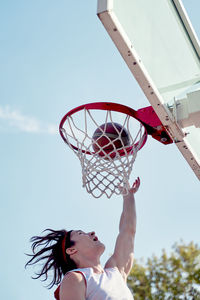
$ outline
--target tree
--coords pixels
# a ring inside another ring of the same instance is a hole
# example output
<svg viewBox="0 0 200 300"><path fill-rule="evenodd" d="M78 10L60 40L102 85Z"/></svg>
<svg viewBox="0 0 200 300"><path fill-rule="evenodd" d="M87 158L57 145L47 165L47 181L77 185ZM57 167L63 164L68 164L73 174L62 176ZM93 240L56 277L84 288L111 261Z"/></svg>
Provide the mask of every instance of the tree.
<svg viewBox="0 0 200 300"><path fill-rule="evenodd" d="M200 248L192 242L187 245L182 242L176 243L172 248L173 250L170 255L167 255L166 251L162 249L162 254L159 258L154 255L146 261L146 263L141 264L136 259L128 279L128 284L134 296L134 300L196 300L200 300Z"/></svg>

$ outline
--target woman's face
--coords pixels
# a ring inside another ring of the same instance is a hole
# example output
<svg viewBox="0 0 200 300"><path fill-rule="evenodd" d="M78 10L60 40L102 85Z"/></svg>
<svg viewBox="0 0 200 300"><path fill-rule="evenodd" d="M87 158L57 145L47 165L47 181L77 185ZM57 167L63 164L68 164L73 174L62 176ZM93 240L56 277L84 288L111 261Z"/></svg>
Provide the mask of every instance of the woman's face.
<svg viewBox="0 0 200 300"><path fill-rule="evenodd" d="M70 239L75 242L75 245L73 247L82 252L92 252L96 251L99 255L100 252L102 254L105 248L104 244L100 242L94 231L86 233L84 231L80 230L75 230L71 232L71 234Z"/></svg>

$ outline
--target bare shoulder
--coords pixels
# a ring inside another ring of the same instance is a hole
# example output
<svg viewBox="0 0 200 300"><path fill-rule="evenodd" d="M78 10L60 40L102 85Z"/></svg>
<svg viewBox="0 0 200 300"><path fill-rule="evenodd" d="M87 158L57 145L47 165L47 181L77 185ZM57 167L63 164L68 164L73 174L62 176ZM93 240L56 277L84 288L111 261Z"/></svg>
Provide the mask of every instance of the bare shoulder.
<svg viewBox="0 0 200 300"><path fill-rule="evenodd" d="M125 251L119 251L120 249L120 247L116 248L114 254L109 258L105 265L105 268L117 268L118 270L121 274L125 282L127 281L127 278L133 265L134 255L133 251L129 251L123 250ZM128 243L129 242L125 243L128 244Z"/></svg>
<svg viewBox="0 0 200 300"><path fill-rule="evenodd" d="M106 263L105 265L105 269L108 268L112 268L117 270L121 275L125 282L127 282L127 275L124 270L124 268L121 268L121 269L118 267L115 259L113 255Z"/></svg>
<svg viewBox="0 0 200 300"><path fill-rule="evenodd" d="M104 268L112 268L116 267L117 263L116 265L116 261L113 255L108 259L108 261L106 263Z"/></svg>
<svg viewBox="0 0 200 300"><path fill-rule="evenodd" d="M66 274L61 284L60 291L60 300L85 300L86 289L85 280L82 274L77 272L70 272Z"/></svg>

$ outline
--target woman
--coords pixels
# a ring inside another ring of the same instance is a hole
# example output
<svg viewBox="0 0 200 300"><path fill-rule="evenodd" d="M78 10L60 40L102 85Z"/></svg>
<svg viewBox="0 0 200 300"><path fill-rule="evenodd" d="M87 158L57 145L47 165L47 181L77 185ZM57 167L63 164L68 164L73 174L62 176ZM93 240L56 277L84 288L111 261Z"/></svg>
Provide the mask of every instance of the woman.
<svg viewBox="0 0 200 300"><path fill-rule="evenodd" d="M140 185L140 179L138 178L129 190L128 195L123 196L123 210L121 216L119 227L119 233L117 238L113 255L109 259L106 263L104 269L100 263L100 258L106 247L98 239L95 232L86 233L80 230L73 230L68 232L64 230L58 231L48 229L49 233L44 236L36 236L31 239L33 253L30 259L26 265L30 265L40 262L44 262L42 269L35 278L39 278L44 276L44 280L48 279L49 271L53 269L53 278L49 287L60 284L55 292L55 299L61 300L133 300L132 295L126 284L127 277L132 267L133 261L134 240L136 229L136 214L134 194L136 193Z"/></svg>

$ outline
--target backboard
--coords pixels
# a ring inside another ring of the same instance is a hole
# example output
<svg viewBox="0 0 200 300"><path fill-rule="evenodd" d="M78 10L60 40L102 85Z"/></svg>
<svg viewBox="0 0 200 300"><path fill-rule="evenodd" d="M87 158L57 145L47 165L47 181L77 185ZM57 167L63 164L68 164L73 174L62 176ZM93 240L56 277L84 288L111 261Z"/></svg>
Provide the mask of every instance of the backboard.
<svg viewBox="0 0 200 300"><path fill-rule="evenodd" d="M182 3L181 0L98 0L97 14L141 88L174 142L193 170L200 180L200 44Z"/></svg>

